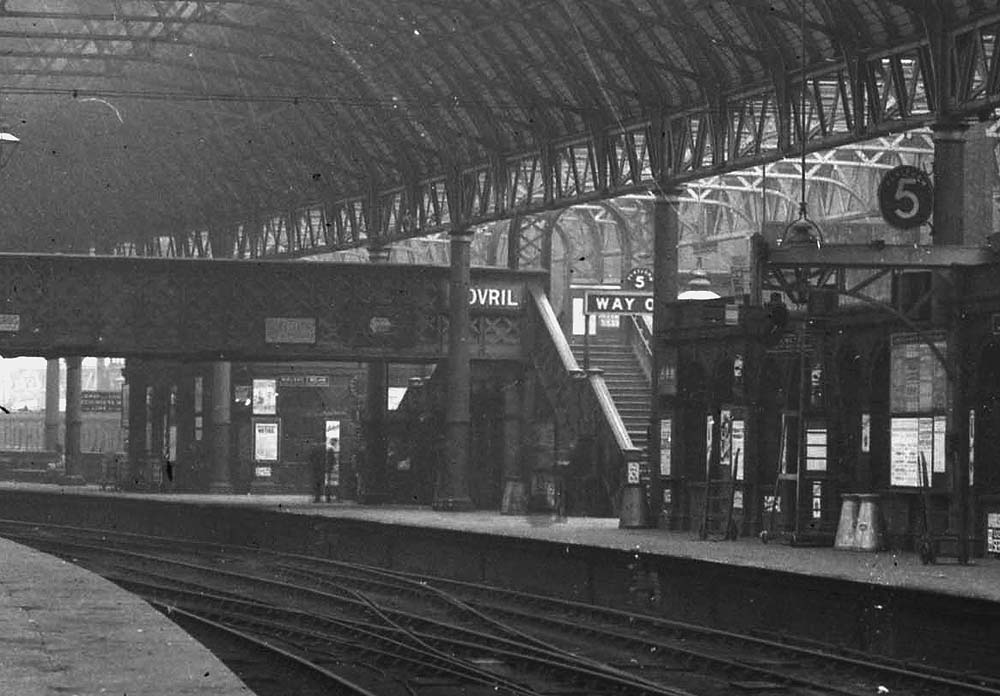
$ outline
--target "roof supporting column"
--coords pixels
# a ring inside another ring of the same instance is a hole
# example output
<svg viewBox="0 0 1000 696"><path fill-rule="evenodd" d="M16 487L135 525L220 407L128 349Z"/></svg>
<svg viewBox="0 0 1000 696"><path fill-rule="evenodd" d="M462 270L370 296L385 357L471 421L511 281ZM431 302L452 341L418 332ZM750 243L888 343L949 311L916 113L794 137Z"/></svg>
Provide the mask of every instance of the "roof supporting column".
<svg viewBox="0 0 1000 696"><path fill-rule="evenodd" d="M471 374L469 339L471 324L469 309L470 274L472 233L466 225L465 205L468 199L462 188L461 176L450 178L447 192L450 215L453 222L450 238L449 315L447 367L445 428L446 432L444 470L436 485L433 506L436 510L457 511L472 509L473 505L469 492L469 449Z"/></svg>
<svg viewBox="0 0 1000 696"><path fill-rule="evenodd" d="M969 561L970 472L969 467L968 416L966 411L965 386L966 381L962 367L966 341L961 314L961 272L951 272L943 283L937 274L934 278L932 318L935 324L947 328L946 358L949 376L946 397L946 452L950 491L948 523L949 531L957 538L959 562L965 563ZM965 231L966 124L956 120L941 120L933 127L935 148L934 168L933 246L962 245Z"/></svg>
<svg viewBox="0 0 1000 696"><path fill-rule="evenodd" d="M680 492L675 489L669 463L672 459L671 440L667 435L674 429L675 412L672 396L676 392L677 370L676 348L667 345L663 338L668 329L670 304L676 301L678 290L678 259L680 188L672 187L658 190L653 202L654 294L653 335L652 350L653 368L652 373L650 438L649 457L653 524L662 516L669 526L675 497ZM663 427L663 422L669 422L671 426Z"/></svg>

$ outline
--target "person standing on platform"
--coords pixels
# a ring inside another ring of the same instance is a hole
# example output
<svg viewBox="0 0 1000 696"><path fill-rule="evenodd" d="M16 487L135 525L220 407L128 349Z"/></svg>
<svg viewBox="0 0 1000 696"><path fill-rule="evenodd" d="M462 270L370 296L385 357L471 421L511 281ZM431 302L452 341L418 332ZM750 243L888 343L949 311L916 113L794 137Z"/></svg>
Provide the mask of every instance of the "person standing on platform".
<svg viewBox="0 0 1000 696"><path fill-rule="evenodd" d="M326 483L327 453L327 448L320 443L311 448L308 457L314 498L314 502L318 503L321 502Z"/></svg>

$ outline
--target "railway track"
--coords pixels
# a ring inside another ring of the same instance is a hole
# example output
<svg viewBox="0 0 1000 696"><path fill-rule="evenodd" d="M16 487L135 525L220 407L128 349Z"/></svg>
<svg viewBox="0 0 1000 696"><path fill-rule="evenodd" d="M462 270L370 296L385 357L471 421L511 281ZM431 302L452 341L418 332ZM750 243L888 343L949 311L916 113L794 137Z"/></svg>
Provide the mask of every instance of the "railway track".
<svg viewBox="0 0 1000 696"><path fill-rule="evenodd" d="M627 612L492 587L312 557L189 541L0 520L0 534L74 560L190 621L199 619L277 648L287 657L334 675L352 674L339 689L371 688L372 681L358 680L358 673L375 667L379 676L411 696L448 685L497 694L561 693L698 695L741 693L778 693L802 696L880 694L972 694L1000 696L1000 682L882 660L878 662L816 646L805 647Z"/></svg>

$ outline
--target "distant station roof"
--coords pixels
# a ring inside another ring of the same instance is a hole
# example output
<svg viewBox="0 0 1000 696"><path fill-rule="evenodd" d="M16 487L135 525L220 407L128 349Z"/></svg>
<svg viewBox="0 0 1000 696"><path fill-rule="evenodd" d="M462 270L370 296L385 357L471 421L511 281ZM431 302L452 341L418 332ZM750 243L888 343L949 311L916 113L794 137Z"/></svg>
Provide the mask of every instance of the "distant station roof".
<svg viewBox="0 0 1000 696"><path fill-rule="evenodd" d="M805 74L808 149L820 149L930 122L945 111L959 115L986 114L1000 98L997 59L1000 13L996 0L256 0L188 2L153 0L0 0L0 122L22 142L0 177L0 249L108 252L127 244L141 251L150 239L172 237L180 244L225 247L247 230L298 231L288 253L361 245L646 189L657 180L689 180L795 154L803 142L797 117Z"/></svg>

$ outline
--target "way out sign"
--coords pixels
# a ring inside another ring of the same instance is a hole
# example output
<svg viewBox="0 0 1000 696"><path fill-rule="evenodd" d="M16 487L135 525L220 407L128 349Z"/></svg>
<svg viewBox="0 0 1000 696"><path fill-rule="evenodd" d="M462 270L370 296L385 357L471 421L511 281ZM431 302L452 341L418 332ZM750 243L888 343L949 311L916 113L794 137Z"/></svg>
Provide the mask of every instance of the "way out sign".
<svg viewBox="0 0 1000 696"><path fill-rule="evenodd" d="M613 291L586 291L585 296L585 314L617 314L621 315L636 314L653 314L654 301L652 293Z"/></svg>

